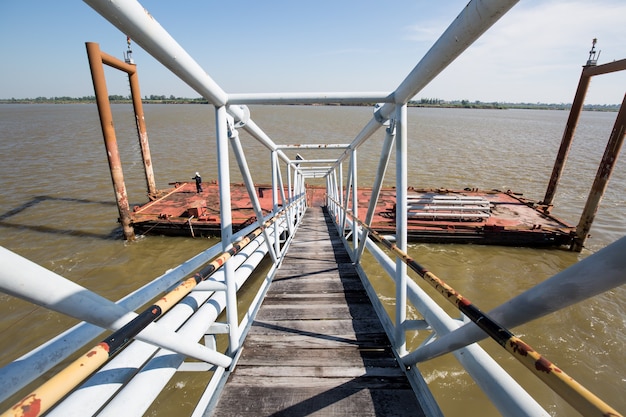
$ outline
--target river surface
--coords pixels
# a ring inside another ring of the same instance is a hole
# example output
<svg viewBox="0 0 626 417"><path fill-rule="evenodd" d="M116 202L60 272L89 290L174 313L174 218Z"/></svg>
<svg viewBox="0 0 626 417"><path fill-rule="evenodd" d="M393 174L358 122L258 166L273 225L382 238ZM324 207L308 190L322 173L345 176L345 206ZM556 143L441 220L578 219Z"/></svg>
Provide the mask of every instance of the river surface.
<svg viewBox="0 0 626 417"><path fill-rule="evenodd" d="M95 105L0 105L0 245L114 301L216 242L217 240L148 236L128 245L123 241ZM409 108L409 186L422 187L509 189L535 200L542 200L568 115L565 111L441 109ZM411 256L486 311L626 235L626 167L623 156L618 162L582 254L565 251L471 245L414 244L408 248ZM521 338L623 414L626 410L626 363L623 352L626 339L626 290L624 286L513 330ZM166 188L171 181L189 181L198 170L206 181L216 178L214 107L206 105L147 105L145 111L157 188ZM350 143L372 116L372 108L316 106L252 107L252 119L277 143ZM553 214L574 225L578 222L617 113L583 112L570 155L554 204ZM8 363L76 322L0 293L0 366ZM499 415L451 355L419 365L447 416L494 416ZM131 106L115 104L113 111L129 197L132 205L146 202L145 184ZM492 341L481 342L554 416L570 416L574 411ZM193 375L177 374L159 406L151 409L149 415L186 415L199 391ZM269 153L242 131L241 138L255 183L270 182ZM382 129L359 150L359 186L371 186L384 135ZM383 298L392 297L394 287L381 277L377 285ZM394 171L386 177L387 185L394 185ZM240 182L234 163L231 181ZM409 334L409 344L422 336ZM330 157L329 151L320 151L319 157Z"/></svg>

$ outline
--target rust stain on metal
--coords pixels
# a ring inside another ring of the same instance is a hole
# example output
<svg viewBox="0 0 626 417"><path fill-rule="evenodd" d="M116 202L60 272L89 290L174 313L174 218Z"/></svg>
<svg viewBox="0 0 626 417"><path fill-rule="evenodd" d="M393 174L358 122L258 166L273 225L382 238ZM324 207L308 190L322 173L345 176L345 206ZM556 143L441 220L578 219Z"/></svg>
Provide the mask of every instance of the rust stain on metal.
<svg viewBox="0 0 626 417"><path fill-rule="evenodd" d="M463 220L442 217L429 219L411 218L407 223L407 239L412 242L493 244L536 247L570 245L575 228L561 220L545 212L545 207L524 198L519 193L494 191L434 189L423 189L411 188L411 194L430 196L445 196L482 197L490 203L490 218ZM219 197L217 183L213 182L203 182L203 192L198 194L192 182L171 182L173 188L163 191L159 197L132 211L132 225L138 232L168 235L191 236L190 223L196 236L219 236L221 230ZM374 231L381 234L395 234L395 189L391 187L382 189L371 225ZM238 231L257 220L244 184L231 184L233 230ZM273 208L272 186L256 184L257 196L264 214L270 213ZM311 206L321 206L325 204L325 187L308 186L306 192L307 203ZM359 188L359 212L365 212L369 203L370 188ZM386 245L389 249L394 250L394 246Z"/></svg>
<svg viewBox="0 0 626 417"><path fill-rule="evenodd" d="M11 409L15 416L31 417L38 416L41 410L41 399L37 398L36 394L31 394L23 399L18 403Z"/></svg>
<svg viewBox="0 0 626 417"><path fill-rule="evenodd" d="M536 360L535 365L535 369L542 372L548 373L555 372L562 373L562 371L551 362L543 357L544 356L540 356L538 360Z"/></svg>
<svg viewBox="0 0 626 417"><path fill-rule="evenodd" d="M531 347L522 341L518 339L513 339L509 341L511 349L512 349L513 353L517 354L521 356L528 356L529 353L534 351Z"/></svg>

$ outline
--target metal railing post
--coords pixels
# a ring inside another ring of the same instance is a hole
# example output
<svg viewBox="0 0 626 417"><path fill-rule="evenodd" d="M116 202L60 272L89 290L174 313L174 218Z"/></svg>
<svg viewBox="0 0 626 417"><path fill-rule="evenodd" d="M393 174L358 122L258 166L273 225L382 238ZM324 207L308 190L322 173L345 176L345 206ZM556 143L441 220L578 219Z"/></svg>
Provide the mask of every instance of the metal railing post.
<svg viewBox="0 0 626 417"><path fill-rule="evenodd" d="M289 202L287 195L285 194L285 190L282 173L280 167L280 163L277 156L276 159L277 165L278 189L280 193L282 205L286 210L286 215L289 219L292 208ZM287 229L289 234L292 234L293 230L293 225L289 222L287 222ZM287 163L287 168L289 165Z"/></svg>
<svg viewBox="0 0 626 417"><path fill-rule="evenodd" d="M216 126L218 177L218 182L220 206L221 236L222 248L224 252L228 251L232 245L232 222L231 199L228 145L228 121L225 106L215 107L216 119ZM236 289L235 275L233 266L231 262L227 262L224 266L225 270L225 279L227 288L226 293L226 311L229 330L229 352L232 357L239 348L238 321Z"/></svg>
<svg viewBox="0 0 626 417"><path fill-rule="evenodd" d="M275 214L278 210L278 169L279 171L277 150L272 150L271 153L272 184L272 197L273 211ZM275 241L274 239L275 249L275 253L278 255L280 252L280 239L278 238L279 234L279 228L277 222L274 225Z"/></svg>
<svg viewBox="0 0 626 417"><path fill-rule="evenodd" d="M343 206L344 208L342 212L341 227L341 232L342 236L345 236L345 232L347 223L347 212L349 208L348 205L350 198L352 187L352 182L353 176L351 175L352 171L353 162L353 158L350 158L348 171L349 173L347 177L347 183L345 189L345 193L343 199Z"/></svg>
<svg viewBox="0 0 626 417"><path fill-rule="evenodd" d="M385 175L391 155L391 149L394 144L395 138L395 119L386 130L386 136L381 150L381 154L375 180L373 186L368 208L364 223L369 227L371 224L373 218ZM364 236L360 243L358 252L355 258L356 262L359 262L365 248L365 243L368 233L367 228L362 236Z"/></svg>
<svg viewBox="0 0 626 417"><path fill-rule="evenodd" d="M264 220L264 216L255 189L254 183L252 179L244 152L240 142L237 130L232 125L229 129L230 142L235 156L248 193L249 198L252 204L253 210L257 218L257 224L262 227ZM277 255L270 241L268 232L265 228L263 232L266 244L268 247L270 256L273 262L277 263Z"/></svg>
<svg viewBox="0 0 626 417"><path fill-rule="evenodd" d="M339 199L340 203L344 208L346 205L346 201L344 201L343 196L344 191L343 186L343 163L339 163L338 166L338 176L339 176L338 180L339 194Z"/></svg>
<svg viewBox="0 0 626 417"><path fill-rule="evenodd" d="M352 210L354 218L358 218L359 214L358 206L359 202L358 189L358 166L357 151L355 148L352 152L352 170L351 174L352 178ZM353 255L356 255L356 251L358 247L359 225L354 219L352 223L353 237Z"/></svg>
<svg viewBox="0 0 626 417"><path fill-rule="evenodd" d="M396 139L396 244L398 248L405 252L407 247L407 191L408 187L407 170L407 109L406 104L396 106L396 128L397 132ZM406 353L406 339L404 329L404 325L406 320L407 280L407 267L403 260L398 257L396 259L396 297L395 344L401 356Z"/></svg>

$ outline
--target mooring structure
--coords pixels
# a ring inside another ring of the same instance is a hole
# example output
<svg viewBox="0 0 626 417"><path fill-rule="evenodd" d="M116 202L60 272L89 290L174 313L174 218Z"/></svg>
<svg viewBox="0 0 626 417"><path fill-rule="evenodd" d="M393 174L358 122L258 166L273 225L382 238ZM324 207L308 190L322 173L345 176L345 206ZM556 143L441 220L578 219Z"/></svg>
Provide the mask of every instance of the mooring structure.
<svg viewBox="0 0 626 417"><path fill-rule="evenodd" d="M553 202L561 176L563 172L582 110L583 110L585 97L592 77L611 73L626 70L626 59L615 61L597 66L597 59L599 55L595 48L597 40L593 39L592 45L587 62L583 68L562 139L556 158L551 177L542 203L549 209ZM583 248L599 206L608 184L623 143L626 130L626 95L625 95L619 110L595 178L576 229L576 235L571 246L572 250L580 252Z"/></svg>

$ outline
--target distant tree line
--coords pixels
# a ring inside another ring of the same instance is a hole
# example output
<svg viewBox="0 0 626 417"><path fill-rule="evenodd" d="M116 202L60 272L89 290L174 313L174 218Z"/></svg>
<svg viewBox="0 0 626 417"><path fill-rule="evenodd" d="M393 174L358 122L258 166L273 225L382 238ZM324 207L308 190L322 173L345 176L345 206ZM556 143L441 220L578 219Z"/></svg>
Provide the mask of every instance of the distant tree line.
<svg viewBox="0 0 626 417"><path fill-rule="evenodd" d="M7 104L13 103L20 104L60 104L83 103L96 103L96 96L70 97L66 96L56 97L45 97L41 96L34 98L20 98L0 99L0 103ZM173 95L168 96L162 95L145 95L141 102L148 103L181 104L181 103L190 104L206 104L209 102L202 98L190 98L176 97ZM109 99L111 103L131 103L131 96L109 95Z"/></svg>
<svg viewBox="0 0 626 417"><path fill-rule="evenodd" d="M454 100L450 101L437 98L422 98L409 101L408 106L413 107L463 108L486 109L537 109L560 110L570 110L571 104L561 103L557 104L553 103L521 103L499 102L484 102L477 100L473 101L467 100ZM27 104L49 103L56 104L85 103L95 103L95 96L72 97L64 96L58 97L48 97L0 99L0 104L20 103ZM142 100L143 103L152 104L208 104L208 101L203 98L191 98L177 97L173 95L146 95ZM593 111L619 111L620 104L604 104L602 105L584 105L584 110ZM110 95L109 100L113 103L131 103L131 96L114 95ZM367 105L373 106L374 102Z"/></svg>
<svg viewBox="0 0 626 417"><path fill-rule="evenodd" d="M420 98L422 99L409 101L408 106L419 107L463 108L494 109L535 109L558 110L571 110L571 103L522 103L500 102L483 102L478 100L474 101L464 100L455 100L451 101L435 98ZM591 111L619 111L620 104L603 104L601 105L593 104L584 105L584 110Z"/></svg>

